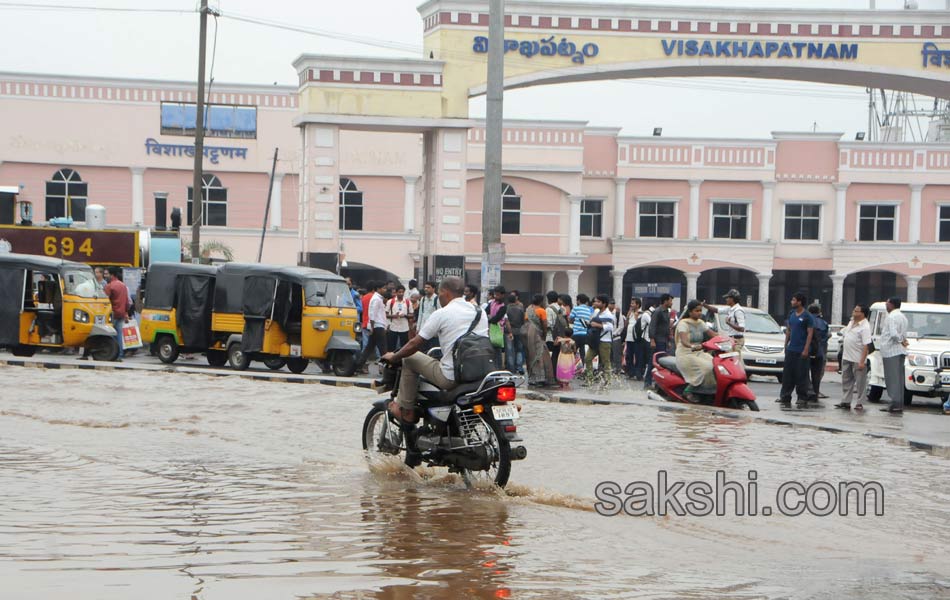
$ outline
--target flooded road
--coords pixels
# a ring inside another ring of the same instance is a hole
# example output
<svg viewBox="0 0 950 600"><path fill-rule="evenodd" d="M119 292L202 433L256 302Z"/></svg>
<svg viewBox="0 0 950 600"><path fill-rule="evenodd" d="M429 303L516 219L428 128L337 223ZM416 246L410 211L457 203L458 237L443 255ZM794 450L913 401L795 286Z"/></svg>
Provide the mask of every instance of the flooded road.
<svg viewBox="0 0 950 600"><path fill-rule="evenodd" d="M458 479L442 470L407 471L398 464L367 465L359 445L361 423L375 394L363 390L167 373L66 371L1 368L0 381L0 598L161 599L357 598L950 598L950 509L949 460L857 435L842 435L642 407L597 407L525 402L520 429L529 452L527 460L514 463L508 494L467 491ZM782 481L879 481L885 489L885 516L605 517L593 511L595 486L603 481L655 480L661 468L673 479L713 481L719 468L732 480L745 481L748 470L757 470L760 504L768 504Z"/></svg>

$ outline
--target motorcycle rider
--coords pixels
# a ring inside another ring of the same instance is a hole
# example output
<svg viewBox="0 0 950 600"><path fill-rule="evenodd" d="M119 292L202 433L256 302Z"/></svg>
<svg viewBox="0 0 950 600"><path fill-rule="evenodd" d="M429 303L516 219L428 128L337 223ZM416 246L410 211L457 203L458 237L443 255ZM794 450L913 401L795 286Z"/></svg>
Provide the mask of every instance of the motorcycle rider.
<svg viewBox="0 0 950 600"><path fill-rule="evenodd" d="M714 336L708 325L702 318L702 312L703 304L697 300L690 300L687 305L686 316L680 320L676 327L676 365L686 382L685 395L687 401L697 403L699 400L692 391L698 387L714 387L716 382L713 370L713 363L711 355L704 351L702 346L703 342Z"/></svg>
<svg viewBox="0 0 950 600"><path fill-rule="evenodd" d="M466 287L462 278L451 276L443 279L439 286L438 294L441 308L430 315L419 329L418 334L396 352L387 353L381 357L383 361L394 365L402 361L403 367L395 402L390 404L390 412L403 422L413 423L418 419L414 409L418 388L418 379L420 375L443 391L451 390L456 387L453 353L455 342L468 331L478 310L481 316L473 331L476 335L488 337L488 316L463 298L463 292ZM437 338L442 351L441 361L419 351L429 341Z"/></svg>

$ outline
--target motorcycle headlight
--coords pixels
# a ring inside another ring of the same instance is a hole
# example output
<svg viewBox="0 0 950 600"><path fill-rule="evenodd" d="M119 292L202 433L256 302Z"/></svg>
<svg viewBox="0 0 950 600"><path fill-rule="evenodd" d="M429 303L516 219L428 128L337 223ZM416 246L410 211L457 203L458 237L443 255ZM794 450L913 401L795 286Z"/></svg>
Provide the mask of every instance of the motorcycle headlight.
<svg viewBox="0 0 950 600"><path fill-rule="evenodd" d="M725 341L717 344L719 348L722 352L727 352L732 351L734 347L734 343L731 341Z"/></svg>
<svg viewBox="0 0 950 600"><path fill-rule="evenodd" d="M90 323L90 314L80 309L74 309L73 316L73 321L80 323Z"/></svg>
<svg viewBox="0 0 950 600"><path fill-rule="evenodd" d="M908 365L916 367L932 367L936 365L935 355L918 353L909 353L906 358Z"/></svg>

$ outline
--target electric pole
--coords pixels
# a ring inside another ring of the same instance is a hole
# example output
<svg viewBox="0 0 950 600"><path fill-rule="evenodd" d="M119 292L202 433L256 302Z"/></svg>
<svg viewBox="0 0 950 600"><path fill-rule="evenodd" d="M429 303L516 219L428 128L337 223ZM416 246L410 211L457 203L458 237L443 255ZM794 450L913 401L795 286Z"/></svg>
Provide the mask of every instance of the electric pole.
<svg viewBox="0 0 950 600"><path fill-rule="evenodd" d="M194 172L192 196L192 231L191 250L192 262L200 262L200 230L204 208L203 181L203 160L205 76L206 32L208 9L208 0L201 0L200 9L200 20L198 70L196 113Z"/></svg>
<svg viewBox="0 0 950 600"><path fill-rule="evenodd" d="M483 255L481 288L486 293L489 288L500 284L501 267L504 261L504 248L501 243L502 191L502 147L504 54L503 50L504 28L504 0L489 0L489 43L487 67L487 98L483 205L482 218L482 249Z"/></svg>

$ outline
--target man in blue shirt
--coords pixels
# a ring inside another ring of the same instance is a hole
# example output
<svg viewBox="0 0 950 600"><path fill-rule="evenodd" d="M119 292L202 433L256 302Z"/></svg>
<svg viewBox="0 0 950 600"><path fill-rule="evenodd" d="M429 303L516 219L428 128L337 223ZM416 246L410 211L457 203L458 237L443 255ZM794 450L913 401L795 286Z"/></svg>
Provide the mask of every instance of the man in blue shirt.
<svg viewBox="0 0 950 600"><path fill-rule="evenodd" d="M346 283L350 290L351 295L355 304L358 313L358 317L362 322L362 315L363 309L361 300L361 296L357 290L356 290L351 278L347 276L345 279Z"/></svg>
<svg viewBox="0 0 950 600"><path fill-rule="evenodd" d="M788 317L786 324L785 356L781 391L779 401L783 407L790 407L792 389L795 389L797 397L797 408L807 408L809 389L809 352L814 332L814 321L811 314L805 308L807 301L805 294L798 292L791 299L792 310Z"/></svg>
<svg viewBox="0 0 950 600"><path fill-rule="evenodd" d="M572 337L579 352L582 357L586 356L585 349L588 341L587 336L589 321L593 314L593 308L589 305L590 299L586 294L581 293L577 295L576 299L577 303L570 313L569 320L572 324L573 328L573 333Z"/></svg>

